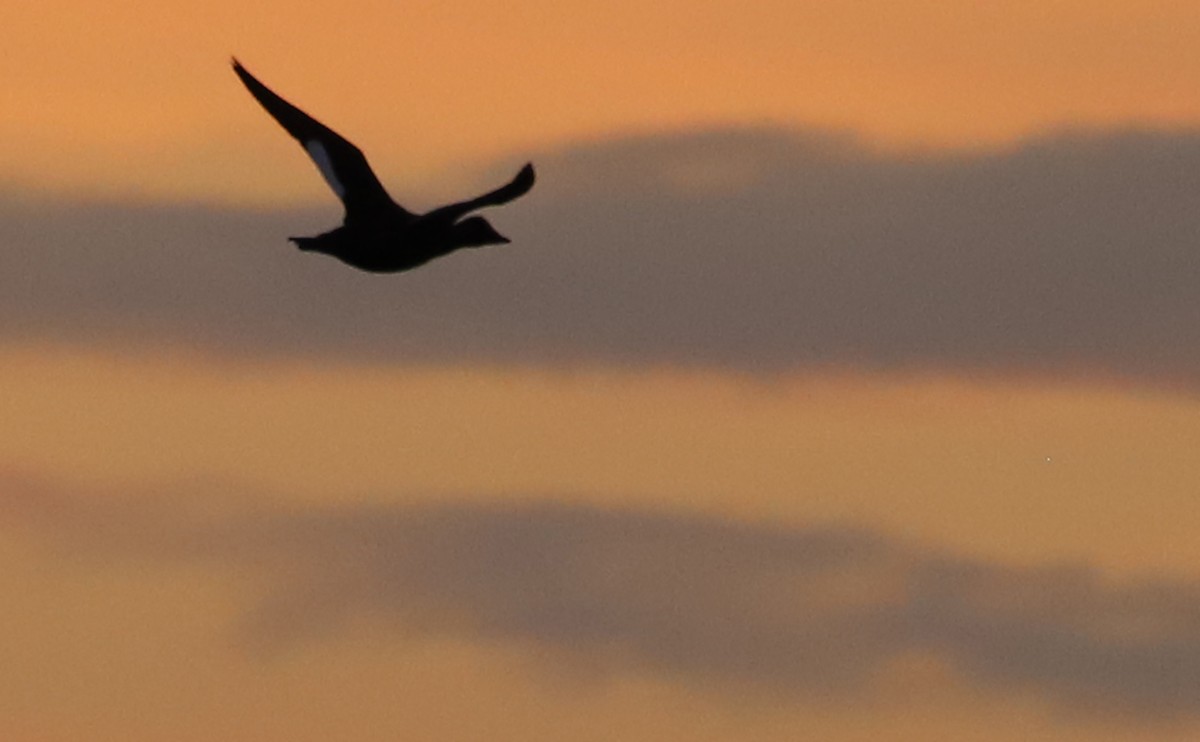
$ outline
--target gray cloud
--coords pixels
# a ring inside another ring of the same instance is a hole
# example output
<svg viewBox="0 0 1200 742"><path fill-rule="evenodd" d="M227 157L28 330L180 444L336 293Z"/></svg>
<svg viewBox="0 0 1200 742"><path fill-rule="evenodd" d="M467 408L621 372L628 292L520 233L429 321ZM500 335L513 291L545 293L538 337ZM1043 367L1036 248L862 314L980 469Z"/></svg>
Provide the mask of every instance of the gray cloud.
<svg viewBox="0 0 1200 742"><path fill-rule="evenodd" d="M418 637L441 636L535 648L589 669L649 671L693 686L753 686L801 701L872 697L878 675L897 659L926 654L946 664L965 688L1040 696L1063 710L1104 715L1119 712L1144 720L1194 717L1200 713L1200 583L1147 577L1117 583L1086 567L1000 565L899 541L872 530L835 527L794 527L562 504L447 504L418 507L377 505L299 510L264 501L116 500L110 497L72 498L44 490L19 499L10 485L0 503L8 528L21 528L90 564L120 559L165 566L207 564L258 577L262 602L248 614L245 632L258 648L333 637L366 625Z"/></svg>
<svg viewBox="0 0 1200 742"><path fill-rule="evenodd" d="M877 154L846 137L765 130L670 135L593 144L538 156L540 184L528 198L493 213L495 220L517 243L482 253L452 256L410 275L383 277L359 275L321 256L297 254L283 237L318 231L336 222L338 211L266 213L202 208L0 201L0 335L170 342L245 353L330 355L402 361L604 362L622 364L686 364L757 370L821 365L1092 372L1195 381L1200 361L1200 134L1140 132L1062 135L987 154ZM507 164L489 181L509 175Z"/></svg>

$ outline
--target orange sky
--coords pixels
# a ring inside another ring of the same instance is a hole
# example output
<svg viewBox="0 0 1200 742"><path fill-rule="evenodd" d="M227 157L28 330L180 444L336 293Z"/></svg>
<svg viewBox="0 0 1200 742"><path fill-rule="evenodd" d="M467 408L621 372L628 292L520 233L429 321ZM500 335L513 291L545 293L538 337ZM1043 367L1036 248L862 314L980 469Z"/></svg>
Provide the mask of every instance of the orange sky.
<svg viewBox="0 0 1200 742"><path fill-rule="evenodd" d="M1185 697L1180 716L1123 717L1092 706L1066 708L1042 685L971 683L933 652L889 657L869 699L827 698L666 674L637 659L605 669L586 656L564 658L532 640L401 631L365 617L259 655L239 645L238 631L260 597L254 576L225 564L101 558L58 542L60 522L28 516L66 505L143 498L166 510L259 508L280 501L303 513L333 507L539 501L791 529L837 523L993 568L1079 569L1101 585L1199 580L1200 402L1192 389L1062 378L820 370L764 376L702 368L373 363L225 357L97 339L84 348L31 331L0 344L0 595L0 739L35 742L111 740L797 740L1192 740L1200 728L1196 703ZM246 94L227 66L232 53L276 90L357 142L396 193L447 194L526 157L634 132L761 124L845 129L882 148L995 148L1054 128L1195 127L1200 118L1200 13L1193 2L860 0L825 2L471 0L449 3L361 0L302 7L273 0L47 1L0 6L6 36L0 111L0 190L51 198L100 195L115 202L193 201L259 205L334 204L306 157ZM1096 608L1067 590L1052 611L1088 613ZM1131 608L1134 633L1173 623L1176 613L1146 619ZM256 286L295 277L240 276ZM1195 606L1180 587L1180 614Z"/></svg>
<svg viewBox="0 0 1200 742"><path fill-rule="evenodd" d="M407 3L360 1L302 9L270 2L154 3L129 0L99 6L79 0L50 0L34 5L10 3L0 17L9 32L4 106L0 107L0 158L7 178L42 187L156 196L316 200L324 195L296 164L300 158L236 83L225 62L236 52L254 73L365 147L389 183L409 184L502 157L618 133L736 123L773 123L850 129L877 143L907 146L970 146L1012 139L1054 127L1144 124L1187 127L1200 119L1200 27L1188 2L1039 2L1024 0L979 4L923 0L867 0L835 3L611 2Z"/></svg>
<svg viewBox="0 0 1200 742"><path fill-rule="evenodd" d="M43 347L0 355L0 447L8 498L66 492L80 501L147 496L165 506L222 510L267 494L295 505L540 500L675 513L703 513L783 526L840 523L868 527L957 553L1008 564L1092 565L1111 577L1197 574L1194 442L1200 439L1200 409L1194 399L1093 387L877 377L805 378L746 383L708 374L551 372L528 369L407 369L226 364L197 357L112 356ZM1132 740L1189 739L1195 727L1072 718L1021 694L992 696L959 688L939 663L915 655L889 668L869 706L832 700L826 706L740 688L698 687L637 670L598 675L521 645L407 637L367 622L346 634L246 658L238 648L236 631L250 594L250 574L156 564L91 564L41 551L37 531L18 530L1 540L0 587L19 599L0 614L5 662L0 720L33 739L389 739L406 734L438 739L543 737L661 739L791 739L816 729L829 740L957 738L982 741L1026 739Z"/></svg>
<svg viewBox="0 0 1200 742"><path fill-rule="evenodd" d="M18 471L49 472L75 486L138 489L173 486L180 475L285 493L306 502L356 502L509 496L534 499L567 495L575 502L681 510L787 522L866 522L892 532L1001 560L1080 560L1115 570L1190 572L1200 561L1200 545L1189 536L1200 510L1193 497L1200 462L1188 453L1200 438L1200 401L1167 393L1131 394L1107 387L925 377L800 375L773 381L738 381L718 374L589 370L574 372L513 368L407 368L267 364L250 368L196 358L166 360L140 352L121 357L42 349L11 350L0 356L0 383L7 392L0 432L0 458Z"/></svg>

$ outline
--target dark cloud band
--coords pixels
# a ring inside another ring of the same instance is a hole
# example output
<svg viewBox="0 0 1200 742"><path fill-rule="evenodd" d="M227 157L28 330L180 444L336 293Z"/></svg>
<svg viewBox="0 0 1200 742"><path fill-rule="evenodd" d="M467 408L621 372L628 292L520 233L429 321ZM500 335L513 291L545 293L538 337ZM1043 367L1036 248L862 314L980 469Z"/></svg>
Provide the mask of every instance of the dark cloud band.
<svg viewBox="0 0 1200 742"><path fill-rule="evenodd" d="M272 213L180 207L0 202L0 332L3 336L186 344L223 351L411 362L468 361L701 365L755 371L830 364L856 367L1066 371L1196 380L1200 364L1200 135L1185 133L1082 134L1040 139L998 153L879 155L845 138L773 131L724 131L600 143L536 157L543 179L535 196L496 217L516 244L446 259L408 276L361 276L319 256L298 254L283 237L328 225L337 213Z"/></svg>
<svg viewBox="0 0 1200 742"><path fill-rule="evenodd" d="M5 498L5 520L92 564L125 559L162 566L205 564L260 578L261 601L249 614L244 634L259 650L372 626L420 637L439 636L536 648L587 668L648 672L700 687L744 686L773 691L799 702L828 700L831 694L870 699L878 676L902 658L928 655L951 669L958 683L970 688L1033 695L1082 714L1124 713L1142 721L1200 715L1200 583L1147 577L1118 583L1084 567L1016 567L982 561L900 541L866 529L789 527L561 504L448 504L424 507L366 506L301 510L261 501L207 500L199 510L185 500L115 501L111 498L79 498L43 491L24 499Z"/></svg>

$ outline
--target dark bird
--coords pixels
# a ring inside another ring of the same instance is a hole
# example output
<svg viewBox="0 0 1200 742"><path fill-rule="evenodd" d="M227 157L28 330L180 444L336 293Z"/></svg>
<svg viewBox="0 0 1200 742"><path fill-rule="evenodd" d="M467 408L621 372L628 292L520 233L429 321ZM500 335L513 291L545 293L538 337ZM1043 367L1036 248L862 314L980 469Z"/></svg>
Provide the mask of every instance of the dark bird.
<svg viewBox="0 0 1200 742"><path fill-rule="evenodd" d="M480 208L507 203L527 193L535 183L533 164L527 164L508 184L476 198L443 206L422 214L414 214L394 202L371 169L362 152L350 142L274 93L233 59L233 69L250 92L272 117L302 145L336 195L343 203L345 212L342 227L311 237L289 237L300 249L328 254L354 267L371 272L400 272L416 267L460 248L510 243L481 216L467 216Z"/></svg>

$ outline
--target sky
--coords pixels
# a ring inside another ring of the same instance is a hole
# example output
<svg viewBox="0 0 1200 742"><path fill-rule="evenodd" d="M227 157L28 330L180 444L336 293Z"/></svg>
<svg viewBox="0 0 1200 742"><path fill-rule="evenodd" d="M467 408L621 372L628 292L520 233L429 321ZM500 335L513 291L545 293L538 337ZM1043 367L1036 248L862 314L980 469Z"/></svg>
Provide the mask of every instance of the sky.
<svg viewBox="0 0 1200 742"><path fill-rule="evenodd" d="M17 742L272 740L930 740L1192 740L1200 731L1200 458L1200 60L1200 11L1187 2L853 0L846 2L347 2L303 9L269 0L46 2L0 7L6 38L0 136L0 594L0 738ZM417 211L495 187L532 160L540 178L531 194L487 215L513 244L448 256L409 274L369 276L285 241L336 226L341 209L302 150L255 104L228 67L231 54L278 92L358 144L397 201Z"/></svg>

